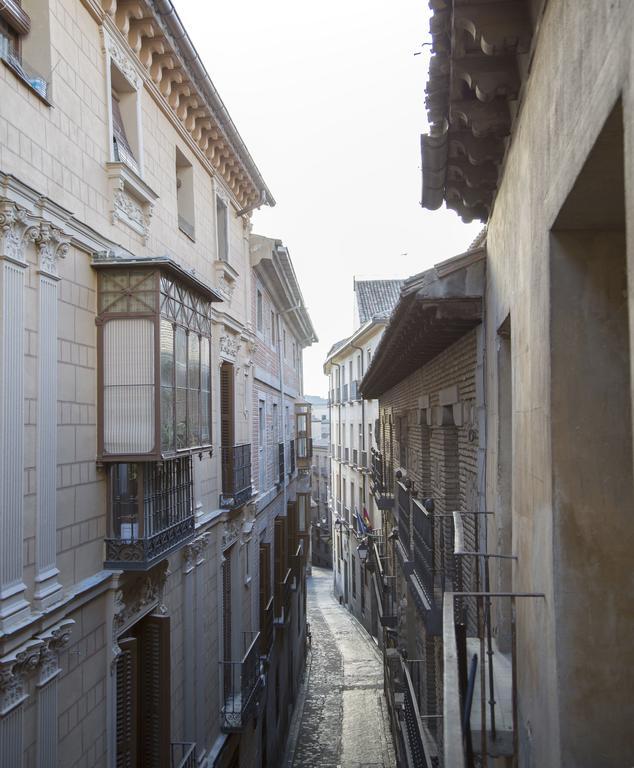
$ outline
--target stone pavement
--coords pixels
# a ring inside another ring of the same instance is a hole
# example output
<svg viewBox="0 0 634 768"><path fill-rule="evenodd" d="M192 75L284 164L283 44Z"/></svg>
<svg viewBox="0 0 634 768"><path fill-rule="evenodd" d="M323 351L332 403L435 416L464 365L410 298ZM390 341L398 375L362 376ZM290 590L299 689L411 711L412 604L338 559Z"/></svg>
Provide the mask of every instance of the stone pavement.
<svg viewBox="0 0 634 768"><path fill-rule="evenodd" d="M308 655L306 676L289 737L289 756L285 763L286 768L395 768L395 760L386 702L383 695L383 675L381 654L365 631L332 596L332 571L313 567L308 584L308 615L312 636L312 648Z"/></svg>

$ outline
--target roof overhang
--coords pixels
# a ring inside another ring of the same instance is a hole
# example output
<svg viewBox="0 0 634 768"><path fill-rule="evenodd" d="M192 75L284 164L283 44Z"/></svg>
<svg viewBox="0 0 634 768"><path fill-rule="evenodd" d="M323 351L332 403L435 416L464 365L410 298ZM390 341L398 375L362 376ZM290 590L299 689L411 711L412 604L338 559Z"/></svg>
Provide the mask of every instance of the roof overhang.
<svg viewBox="0 0 634 768"><path fill-rule="evenodd" d="M456 211L464 221L486 220L491 210L524 78L528 70L527 61L530 55L535 24L540 11L528 0L431 0L432 14L430 25L432 52L426 89L426 103L430 132L421 137L422 181L422 206L434 211L445 202L448 208Z"/></svg>
<svg viewBox="0 0 634 768"><path fill-rule="evenodd" d="M331 365L336 365L342 360L348 357L351 349L357 350L360 345L368 341L378 332L387 326L388 322L388 318L384 317L370 319L356 330L351 336L339 343L331 350L324 363L324 373L328 375Z"/></svg>
<svg viewBox="0 0 634 768"><path fill-rule="evenodd" d="M251 265L266 289L272 297L279 311L284 314L285 320L291 327L302 347L306 347L318 341L311 319L305 306L304 301L288 250L280 240L259 235L250 235L250 249Z"/></svg>
<svg viewBox="0 0 634 768"><path fill-rule="evenodd" d="M361 393L365 399L375 399L426 364L481 323L485 272L485 249L480 247L437 265L433 268L411 278L404 285L401 298L377 349L370 366L360 384Z"/></svg>

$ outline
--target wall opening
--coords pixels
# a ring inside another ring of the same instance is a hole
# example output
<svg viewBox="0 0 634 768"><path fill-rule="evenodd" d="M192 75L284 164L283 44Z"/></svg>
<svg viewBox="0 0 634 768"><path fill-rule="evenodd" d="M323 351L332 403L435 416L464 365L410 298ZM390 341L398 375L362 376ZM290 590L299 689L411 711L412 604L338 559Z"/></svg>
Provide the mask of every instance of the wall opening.
<svg viewBox="0 0 634 768"><path fill-rule="evenodd" d="M555 601L562 766L600 765L606 768L623 764L626 755L631 755L631 724L634 720L634 643L634 583L632 579L632 554L634 547L630 349L626 260L622 109L619 101L606 122L559 215L551 235L550 273L551 349L551 434L553 478Z"/></svg>

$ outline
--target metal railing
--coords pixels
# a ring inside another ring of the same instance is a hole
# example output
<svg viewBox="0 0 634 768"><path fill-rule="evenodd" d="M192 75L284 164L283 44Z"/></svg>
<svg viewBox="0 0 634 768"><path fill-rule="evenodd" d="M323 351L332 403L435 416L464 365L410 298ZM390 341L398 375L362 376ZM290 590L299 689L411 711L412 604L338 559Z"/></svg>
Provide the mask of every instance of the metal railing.
<svg viewBox="0 0 634 768"><path fill-rule="evenodd" d="M409 557L410 551L410 495L407 489L398 481L396 487L397 493L396 493L398 516L399 541Z"/></svg>
<svg viewBox="0 0 634 768"><path fill-rule="evenodd" d="M260 621L260 654L263 656L268 656L273 644L274 612L274 596L271 596L263 611Z"/></svg>
<svg viewBox="0 0 634 768"><path fill-rule="evenodd" d="M222 731L227 732L241 731L246 725L256 702L256 695L261 683L260 656L259 649L260 633L244 633L244 653L241 661L220 661L224 671L224 704L222 708Z"/></svg>
<svg viewBox="0 0 634 768"><path fill-rule="evenodd" d="M221 446L222 474L222 493L220 499L220 508L231 509L241 506L249 500L252 494L251 475L251 444L243 444L232 446Z"/></svg>
<svg viewBox="0 0 634 768"><path fill-rule="evenodd" d="M434 560L434 515L415 499L413 505L413 550L414 568L426 596L430 603L434 604L434 579L435 575Z"/></svg>
<svg viewBox="0 0 634 768"><path fill-rule="evenodd" d="M416 695L409 670L400 653L395 648L391 648L386 651L386 671L388 700L396 726L396 747L399 764L408 768L427 768L432 764L427 760L431 752L428 745L423 726Z"/></svg>
<svg viewBox="0 0 634 768"><path fill-rule="evenodd" d="M171 768L196 768L196 744L191 742L171 742Z"/></svg>
<svg viewBox="0 0 634 768"><path fill-rule="evenodd" d="M283 441L278 444L278 482L283 484L285 476L285 446Z"/></svg>

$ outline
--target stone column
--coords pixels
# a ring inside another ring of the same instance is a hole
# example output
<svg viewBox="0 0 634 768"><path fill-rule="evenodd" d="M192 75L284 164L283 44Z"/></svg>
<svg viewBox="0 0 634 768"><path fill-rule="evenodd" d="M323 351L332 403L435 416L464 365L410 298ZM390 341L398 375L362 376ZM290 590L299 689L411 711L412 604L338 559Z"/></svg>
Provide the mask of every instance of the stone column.
<svg viewBox="0 0 634 768"><path fill-rule="evenodd" d="M69 241L60 230L46 223L41 223L37 238L39 283L38 296L38 390L37 423L37 504L35 602L36 608L43 610L62 597L62 588L57 579L59 572L56 566L56 481L57 459L57 350L59 259L65 257L69 247Z"/></svg>
<svg viewBox="0 0 634 768"><path fill-rule="evenodd" d="M61 671L58 654L61 648L68 643L71 629L75 622L71 620L65 620L37 637L44 643L40 653L39 677L36 685L38 690L37 713L37 768L57 768L58 764L57 748L58 744L58 702L57 679Z"/></svg>
<svg viewBox="0 0 634 768"><path fill-rule="evenodd" d="M29 612L29 603L24 599L25 586L23 581L24 413L24 292L27 263L25 257L25 245L37 236L38 228L32 227L26 210L4 198L0 198L0 631L6 632Z"/></svg>

